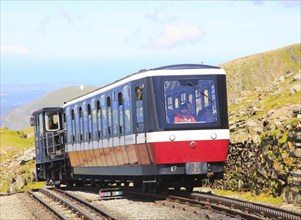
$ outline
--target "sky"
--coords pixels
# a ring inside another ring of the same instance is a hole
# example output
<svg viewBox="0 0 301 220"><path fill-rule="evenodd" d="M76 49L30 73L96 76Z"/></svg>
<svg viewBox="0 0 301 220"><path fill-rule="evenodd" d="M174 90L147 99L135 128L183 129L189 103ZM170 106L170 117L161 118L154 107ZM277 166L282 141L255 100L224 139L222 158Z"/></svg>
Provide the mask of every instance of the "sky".
<svg viewBox="0 0 301 220"><path fill-rule="evenodd" d="M143 69L154 68L167 65L186 63L202 63L210 65L218 65L242 57L279 48L293 44L300 43L300 1L196 1L71 1L33 1L1 0L1 84L5 85L34 84L65 84L101 86Z"/></svg>

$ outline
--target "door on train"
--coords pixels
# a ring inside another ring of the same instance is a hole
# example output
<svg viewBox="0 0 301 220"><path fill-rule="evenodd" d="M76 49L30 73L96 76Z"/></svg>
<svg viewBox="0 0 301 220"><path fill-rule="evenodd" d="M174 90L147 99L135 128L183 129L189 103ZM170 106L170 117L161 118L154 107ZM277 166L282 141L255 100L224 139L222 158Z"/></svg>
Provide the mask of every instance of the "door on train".
<svg viewBox="0 0 301 220"><path fill-rule="evenodd" d="M146 96L147 90L145 80L138 80L140 81L136 81L133 85L133 92L134 96L133 99L134 103L133 104L134 128L135 140L135 144L138 160L138 164L141 165L146 165L151 164L150 155L149 150L147 146L146 140L145 125L146 107L147 99L146 101L147 94Z"/></svg>

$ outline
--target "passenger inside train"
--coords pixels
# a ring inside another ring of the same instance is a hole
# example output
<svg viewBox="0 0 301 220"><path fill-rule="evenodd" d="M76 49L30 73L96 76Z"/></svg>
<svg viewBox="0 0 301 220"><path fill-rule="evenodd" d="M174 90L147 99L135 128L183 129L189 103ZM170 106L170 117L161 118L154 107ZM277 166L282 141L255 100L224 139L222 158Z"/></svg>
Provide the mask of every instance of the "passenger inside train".
<svg viewBox="0 0 301 220"><path fill-rule="evenodd" d="M212 122L216 121L216 117L215 113L214 115L210 106L207 106L207 107L203 109L198 112L198 118L197 116L198 121L203 122Z"/></svg>
<svg viewBox="0 0 301 220"><path fill-rule="evenodd" d="M196 120L193 115L192 116L190 109L189 111L188 103L183 103L182 105L181 103L180 109L180 113L176 115L174 119L174 123L183 123L196 122Z"/></svg>

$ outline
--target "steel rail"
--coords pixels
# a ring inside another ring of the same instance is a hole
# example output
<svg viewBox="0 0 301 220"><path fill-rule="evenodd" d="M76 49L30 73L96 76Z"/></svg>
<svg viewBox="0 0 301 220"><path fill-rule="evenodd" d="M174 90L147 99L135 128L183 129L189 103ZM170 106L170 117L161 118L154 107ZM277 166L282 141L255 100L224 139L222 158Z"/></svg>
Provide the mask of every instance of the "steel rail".
<svg viewBox="0 0 301 220"><path fill-rule="evenodd" d="M63 220L67 220L67 218L61 213L57 210L53 208L45 202L38 196L33 193L34 192L28 191L26 192L29 193L30 196L35 198L39 202L53 213L60 219Z"/></svg>
<svg viewBox="0 0 301 220"><path fill-rule="evenodd" d="M78 215L82 217L83 217L84 220L95 220L98 218L96 218L80 208L75 205L74 205L60 196L58 195L56 195L49 190L42 188L41 187L40 191L47 195L48 195L62 203L69 207L71 209Z"/></svg>
<svg viewBox="0 0 301 220"><path fill-rule="evenodd" d="M189 198L182 197L171 195L170 195L166 198L170 199L183 202L183 203L187 203L188 202L195 205L200 205L204 207L211 208L222 213L226 213L227 215L235 217L239 216L244 219L253 220L261 220L262 218L261 216L257 216L248 212L246 212L243 210L237 209L233 209L229 207L224 206L220 206L220 204L214 204L210 203L207 201L201 201Z"/></svg>
<svg viewBox="0 0 301 220"><path fill-rule="evenodd" d="M301 214L287 210L263 204L252 202L239 199L226 197L224 196L220 196L213 194L195 193L191 193L190 197L193 198L200 199L204 199L210 203L221 204L229 207L238 209L243 210L254 213L260 216L264 216L270 218L275 218L285 220L301 220Z"/></svg>
<svg viewBox="0 0 301 220"><path fill-rule="evenodd" d="M74 195L72 195L72 194L60 189L55 188L52 190L57 191L64 194L81 203L82 203L92 209L99 213L105 217L107 217L109 219L116 220L116 218L109 214L105 211L99 208L94 206L88 202L87 202L84 200Z"/></svg>
<svg viewBox="0 0 301 220"><path fill-rule="evenodd" d="M262 217L251 214L242 210L236 210L225 206L221 206L217 204L211 204L207 201L203 201L197 200L193 198L188 198L187 194L176 195L166 194L156 194L139 192L134 190L133 191L128 189L128 191L124 191L128 194L134 194L134 195L151 197L155 198L160 199L172 200L177 202L188 203L198 206L204 207L205 208L214 210L217 212L234 217L240 216L241 218L251 220L260 220L263 218Z"/></svg>

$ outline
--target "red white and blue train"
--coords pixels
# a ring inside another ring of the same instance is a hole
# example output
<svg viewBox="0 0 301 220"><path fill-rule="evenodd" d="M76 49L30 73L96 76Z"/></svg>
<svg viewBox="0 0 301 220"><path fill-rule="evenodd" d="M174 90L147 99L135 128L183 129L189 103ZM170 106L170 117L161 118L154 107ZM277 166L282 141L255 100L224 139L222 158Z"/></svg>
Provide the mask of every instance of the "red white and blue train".
<svg viewBox="0 0 301 220"><path fill-rule="evenodd" d="M132 183L137 186L153 191L161 187L172 187L176 189L184 186L188 190L201 185L203 179L215 180L223 178L224 168L227 157L229 141L229 134L226 87L226 72L219 67L193 64L181 64L140 71L96 90L90 93L67 102L61 107L55 107L43 108L32 113L31 122L35 132L36 160L36 172L38 181L46 181L55 185L72 183L79 184L87 183L98 184L102 186L110 184L125 185ZM175 118L181 111L182 106L188 106L186 113L196 120L190 121L175 122ZM210 116L205 116L205 111L210 112Z"/></svg>

